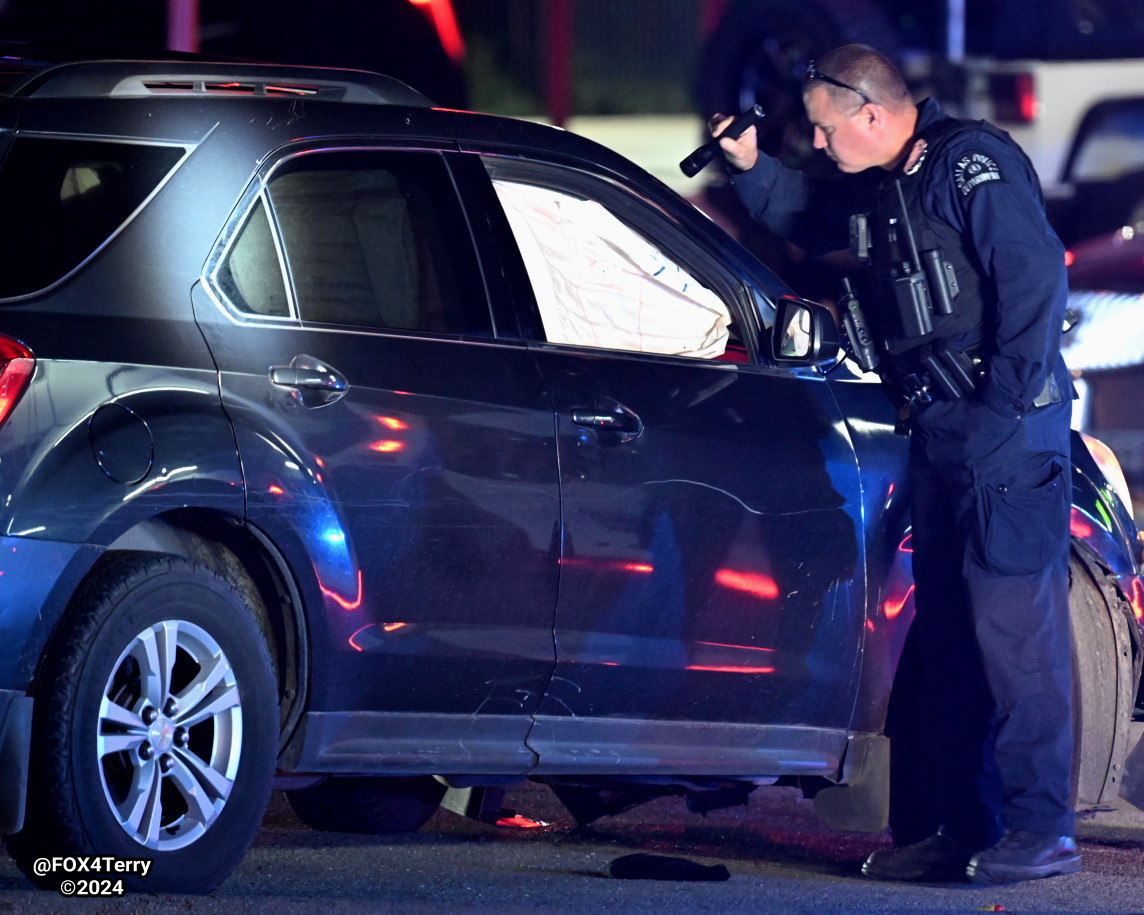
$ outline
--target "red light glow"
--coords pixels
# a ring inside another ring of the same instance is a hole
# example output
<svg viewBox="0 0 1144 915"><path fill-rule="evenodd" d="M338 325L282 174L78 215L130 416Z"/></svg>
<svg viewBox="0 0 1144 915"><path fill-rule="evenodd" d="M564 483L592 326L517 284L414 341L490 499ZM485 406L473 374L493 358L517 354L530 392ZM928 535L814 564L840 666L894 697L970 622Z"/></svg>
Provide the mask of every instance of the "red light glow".
<svg viewBox="0 0 1144 915"><path fill-rule="evenodd" d="M1076 260L1076 256L1074 252L1070 250L1065 251L1064 259L1066 267L1072 266Z"/></svg>
<svg viewBox="0 0 1144 915"><path fill-rule="evenodd" d="M1070 518L1070 534L1079 539L1086 539L1091 537L1094 532L1094 528L1084 517L1076 507L1072 507Z"/></svg>
<svg viewBox="0 0 1144 915"><path fill-rule="evenodd" d="M364 648L355 641L359 635L366 630L373 627L374 624L369 624L354 632L349 638L348 643L351 647L360 652L364 652Z"/></svg>
<svg viewBox="0 0 1144 915"><path fill-rule="evenodd" d="M908 553L913 553L912 544L912 534L908 534L898 546L899 552Z"/></svg>
<svg viewBox="0 0 1144 915"><path fill-rule="evenodd" d="M369 445L370 450L381 453L394 453L405 449L405 443L393 440L380 440Z"/></svg>
<svg viewBox="0 0 1144 915"><path fill-rule="evenodd" d="M765 647L747 646L723 643L716 643L700 641L694 644L723 648L727 648L745 651L751 651L772 652L776 649Z"/></svg>
<svg viewBox="0 0 1144 915"><path fill-rule="evenodd" d="M1128 597L1137 621L1144 620L1144 585L1139 578L1134 576L1131 580L1130 593Z"/></svg>
<svg viewBox="0 0 1144 915"><path fill-rule="evenodd" d="M527 829L542 828L549 826L546 822L534 820L528 817L518 814L510 816L502 817L496 821L496 826Z"/></svg>
<svg viewBox="0 0 1144 915"><path fill-rule="evenodd" d="M357 651L362 652L366 649L356 641L359 635L369 629L374 628L379 624L370 623L362 627L351 635L348 640L348 644ZM391 632L409 625L407 623L399 622L397 623L388 623L380 624L384 632Z"/></svg>
<svg viewBox="0 0 1144 915"><path fill-rule="evenodd" d="M375 418L381 425L390 430L399 431L408 429L408 425L403 421L397 417L385 416L375 416Z"/></svg>
<svg viewBox="0 0 1144 915"><path fill-rule="evenodd" d="M905 594L898 601L891 597L886 599L883 605L883 610L884 616L888 619L893 619L899 615L909 601L913 594L915 586L911 584Z"/></svg>
<svg viewBox="0 0 1144 915"><path fill-rule="evenodd" d="M268 491L270 494L277 495L284 495L284 490L281 486L276 484L269 485Z"/></svg>
<svg viewBox="0 0 1144 915"><path fill-rule="evenodd" d="M363 582L360 568L357 573L357 593L355 599L351 600L346 599L336 592L328 588L319 580L318 582L321 592L347 611L352 611L360 608L363 600Z"/></svg>
<svg viewBox="0 0 1144 915"><path fill-rule="evenodd" d="M632 562L584 558L576 558L564 557L559 560L560 565L571 567L590 567L602 571L629 572L648 574L655 570L652 564Z"/></svg>
<svg viewBox="0 0 1144 915"><path fill-rule="evenodd" d="M780 595L777 583L770 576L759 574L738 572L728 569L719 569L715 574L715 579L717 583L724 587L745 592L765 600L774 600Z"/></svg>
<svg viewBox="0 0 1144 915"><path fill-rule="evenodd" d="M696 671L747 674L769 674L775 672L775 667L770 665L744 664L695 663L687 665L686 669ZM743 653L773 653L774 649L766 647L761 647L722 643L699 641L693 644L697 646L725 649Z"/></svg>
<svg viewBox="0 0 1144 915"><path fill-rule="evenodd" d="M707 666L697 665L688 665L686 669L694 671L713 672L745 674L768 674L776 672L774 667Z"/></svg>
<svg viewBox="0 0 1144 915"><path fill-rule="evenodd" d="M416 6L424 8L431 17L446 53L457 63L462 63L465 51L463 40L451 5L450 0L409 0Z"/></svg>
<svg viewBox="0 0 1144 915"><path fill-rule="evenodd" d="M0 373L0 423L4 422L27 386L33 372L35 363L33 358L20 357L10 359Z"/></svg>
<svg viewBox="0 0 1144 915"><path fill-rule="evenodd" d="M1022 73L1017 76L1017 93L1020 115L1023 122L1030 123L1037 119L1039 111L1039 103L1037 97L1034 77L1032 73Z"/></svg>

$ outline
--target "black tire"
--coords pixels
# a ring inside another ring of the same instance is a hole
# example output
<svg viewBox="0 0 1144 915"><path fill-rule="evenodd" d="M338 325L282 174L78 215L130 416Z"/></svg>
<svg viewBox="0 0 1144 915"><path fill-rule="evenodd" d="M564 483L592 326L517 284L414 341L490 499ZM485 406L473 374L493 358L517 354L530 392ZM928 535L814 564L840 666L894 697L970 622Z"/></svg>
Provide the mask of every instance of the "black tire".
<svg viewBox="0 0 1144 915"><path fill-rule="evenodd" d="M410 777L333 777L313 787L286 792L289 803L301 821L312 829L375 835L411 832L420 828L436 811L447 788L431 776Z"/></svg>
<svg viewBox="0 0 1144 915"><path fill-rule="evenodd" d="M45 654L32 688L35 703L30 783L24 829L5 841L21 870L37 885L55 888L66 874L36 875L32 862L49 855L92 855L153 859L148 876L123 875L126 890L148 892L206 892L222 881L241 860L258 829L269 797L276 756L278 714L274 681L265 639L235 587L199 563L160 554L124 554L106 559L73 600Z"/></svg>
<svg viewBox="0 0 1144 915"><path fill-rule="evenodd" d="M1075 806L1082 807L1113 803L1118 796L1123 759L1127 749L1129 725L1133 712L1136 689L1132 639L1129 630L1131 611L1099 585L1093 571L1074 554L1070 564L1070 616L1073 644L1074 706L1074 766Z"/></svg>
<svg viewBox="0 0 1144 915"><path fill-rule="evenodd" d="M1074 713L1073 802L1078 809L1113 802L1117 796L1134 703L1137 677L1130 626L1136 626L1131 609L1100 584L1100 572L1084 562L1074 551L1070 559L1070 627L1072 632ZM890 825L896 844L911 844L933 834L940 825L929 806L915 802L935 792L933 749L924 738L926 726L933 714L920 683L924 675L914 630L910 630L896 675L887 726L893 757L895 791L891 795Z"/></svg>

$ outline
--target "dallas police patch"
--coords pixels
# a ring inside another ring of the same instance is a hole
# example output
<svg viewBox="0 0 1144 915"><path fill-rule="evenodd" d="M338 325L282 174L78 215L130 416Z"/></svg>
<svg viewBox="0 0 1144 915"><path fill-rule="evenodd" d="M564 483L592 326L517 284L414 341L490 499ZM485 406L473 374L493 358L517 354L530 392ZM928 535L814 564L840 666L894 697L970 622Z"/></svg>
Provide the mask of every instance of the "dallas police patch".
<svg viewBox="0 0 1144 915"><path fill-rule="evenodd" d="M1004 180L997 164L993 159L984 153L978 152L971 152L959 158L956 162L954 168L954 180L961 195L966 198L977 188L984 184L991 182Z"/></svg>

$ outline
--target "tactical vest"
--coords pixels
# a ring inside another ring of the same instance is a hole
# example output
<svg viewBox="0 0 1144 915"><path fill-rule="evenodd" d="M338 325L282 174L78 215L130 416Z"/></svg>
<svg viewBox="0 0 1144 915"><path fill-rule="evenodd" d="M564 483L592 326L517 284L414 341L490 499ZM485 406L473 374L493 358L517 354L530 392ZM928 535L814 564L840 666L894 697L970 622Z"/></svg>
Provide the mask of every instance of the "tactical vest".
<svg viewBox="0 0 1144 915"><path fill-rule="evenodd" d="M910 363L913 349L953 338L962 338L962 346L972 346L979 342L983 321L990 321L996 304L994 291L983 283L981 267L961 232L931 215L923 204L928 181L946 177L932 172L943 146L954 135L968 129L984 130L1009 142L1008 135L985 122L943 118L919 133L915 139L926 140L926 149L920 162L908 172L901 166L881 181L869 219L870 253L868 261L872 289L876 289L879 306L873 310L874 328L886 351L898 365Z"/></svg>

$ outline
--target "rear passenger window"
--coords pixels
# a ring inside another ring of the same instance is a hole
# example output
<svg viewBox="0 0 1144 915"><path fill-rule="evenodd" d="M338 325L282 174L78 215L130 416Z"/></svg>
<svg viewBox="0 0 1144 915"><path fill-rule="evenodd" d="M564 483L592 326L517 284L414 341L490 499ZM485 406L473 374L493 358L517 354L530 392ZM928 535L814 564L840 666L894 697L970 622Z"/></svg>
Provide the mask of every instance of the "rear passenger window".
<svg viewBox="0 0 1144 915"><path fill-rule="evenodd" d="M15 139L0 170L0 222L7 227L0 250L0 297L21 296L41 290L65 277L101 247L147 199L186 154L182 147L83 139L20 136Z"/></svg>
<svg viewBox="0 0 1144 915"><path fill-rule="evenodd" d="M446 166L440 155L429 153L346 151L297 156L274 173L268 189L270 207L280 238L300 318L305 322L461 334L490 334L491 322L467 227ZM256 299L270 309L279 307L271 294Z"/></svg>

